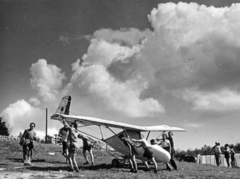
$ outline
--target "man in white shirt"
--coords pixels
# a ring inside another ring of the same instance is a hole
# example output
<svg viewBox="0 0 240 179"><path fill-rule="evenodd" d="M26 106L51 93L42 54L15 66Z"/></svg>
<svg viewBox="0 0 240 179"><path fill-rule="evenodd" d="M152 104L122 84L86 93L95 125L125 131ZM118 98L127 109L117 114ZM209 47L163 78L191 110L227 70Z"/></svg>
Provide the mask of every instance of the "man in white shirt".
<svg viewBox="0 0 240 179"><path fill-rule="evenodd" d="M221 153L220 144L221 143L215 142L215 145L212 149L213 153L214 151L217 166L221 165L220 164L220 156L222 152Z"/></svg>

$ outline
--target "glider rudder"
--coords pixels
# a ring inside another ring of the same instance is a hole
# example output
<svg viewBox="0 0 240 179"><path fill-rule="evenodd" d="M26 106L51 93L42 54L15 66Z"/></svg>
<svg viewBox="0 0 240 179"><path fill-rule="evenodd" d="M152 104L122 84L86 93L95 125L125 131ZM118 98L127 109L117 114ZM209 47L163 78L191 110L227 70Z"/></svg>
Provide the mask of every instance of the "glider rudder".
<svg viewBox="0 0 240 179"><path fill-rule="evenodd" d="M64 114L69 115L70 111L71 100L71 96L67 96L63 97L57 109L56 113L60 114Z"/></svg>

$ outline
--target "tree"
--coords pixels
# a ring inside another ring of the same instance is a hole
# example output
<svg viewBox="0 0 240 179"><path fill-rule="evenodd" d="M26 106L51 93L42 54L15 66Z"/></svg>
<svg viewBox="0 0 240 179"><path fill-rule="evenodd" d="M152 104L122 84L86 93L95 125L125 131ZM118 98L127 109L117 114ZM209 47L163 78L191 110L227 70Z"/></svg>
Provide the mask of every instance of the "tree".
<svg viewBox="0 0 240 179"><path fill-rule="evenodd" d="M10 134L9 128L7 126L5 120L4 122L2 117L0 117L0 135L9 136Z"/></svg>

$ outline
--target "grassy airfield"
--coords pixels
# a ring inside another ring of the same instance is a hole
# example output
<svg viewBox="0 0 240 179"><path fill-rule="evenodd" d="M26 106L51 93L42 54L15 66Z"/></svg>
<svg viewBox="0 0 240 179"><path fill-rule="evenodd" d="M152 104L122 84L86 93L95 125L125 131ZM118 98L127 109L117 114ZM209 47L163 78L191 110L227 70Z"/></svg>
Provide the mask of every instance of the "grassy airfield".
<svg viewBox="0 0 240 179"><path fill-rule="evenodd" d="M77 161L80 168L80 173L68 172L68 167L63 156L60 154L61 146L46 144L35 144L35 147L33 161L33 166L24 166L22 162L22 148L18 144L18 142L4 139L0 139L0 179L23 179L27 178L42 179L50 179L54 178L58 179L77 178L102 179L122 178L125 179L143 179L147 178L176 179L217 179L221 178L224 179L229 178L233 179L236 178L240 179L240 168L236 168L218 167L210 165L206 165L191 163L180 162L178 163L179 170L167 171L165 165L159 164L158 168L159 172L156 174L152 171L145 172L144 169L145 169L144 165L140 164L138 173L129 173L129 167L127 164L119 168L112 168L111 163L113 157L104 151L94 151L95 160L96 166L82 165L85 161L80 150L77 154Z"/></svg>

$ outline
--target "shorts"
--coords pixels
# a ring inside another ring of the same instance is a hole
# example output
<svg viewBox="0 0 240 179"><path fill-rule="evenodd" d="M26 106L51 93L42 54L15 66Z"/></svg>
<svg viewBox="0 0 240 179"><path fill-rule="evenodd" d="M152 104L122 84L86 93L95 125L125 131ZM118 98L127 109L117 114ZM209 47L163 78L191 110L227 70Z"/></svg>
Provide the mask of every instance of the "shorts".
<svg viewBox="0 0 240 179"><path fill-rule="evenodd" d="M69 153L73 153L76 154L77 152L77 148L75 144L70 144L69 151Z"/></svg>
<svg viewBox="0 0 240 179"><path fill-rule="evenodd" d="M134 146L130 145L130 153L132 156L137 155L138 155L138 153L135 148Z"/></svg>
<svg viewBox="0 0 240 179"><path fill-rule="evenodd" d="M88 146L83 146L83 151L87 151L85 150L90 151L92 149L92 145L86 145Z"/></svg>
<svg viewBox="0 0 240 179"><path fill-rule="evenodd" d="M69 147L67 142L65 141L63 141L62 144L62 148L63 150L67 150L68 148Z"/></svg>
<svg viewBox="0 0 240 179"><path fill-rule="evenodd" d="M27 150L25 149L32 150L34 147L33 142L29 142L31 143L28 143L24 145L23 146L24 149Z"/></svg>
<svg viewBox="0 0 240 179"><path fill-rule="evenodd" d="M145 158L149 159L153 158L153 154L151 150L150 151L149 147L146 147L144 151L143 157L147 157Z"/></svg>

